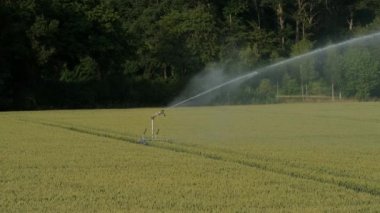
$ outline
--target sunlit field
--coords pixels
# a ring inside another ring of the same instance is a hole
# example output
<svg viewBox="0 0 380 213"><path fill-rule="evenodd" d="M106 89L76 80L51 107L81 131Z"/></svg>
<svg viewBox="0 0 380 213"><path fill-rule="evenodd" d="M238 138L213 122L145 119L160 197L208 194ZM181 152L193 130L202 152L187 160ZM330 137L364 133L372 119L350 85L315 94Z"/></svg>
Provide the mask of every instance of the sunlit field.
<svg viewBox="0 0 380 213"><path fill-rule="evenodd" d="M239 212L264 211L274 212L283 211L311 212L332 211L344 212L361 211L380 211L380 103L312 103L306 104L287 104L244 106L201 107L166 109L166 117L156 117L154 129L159 130L156 140L151 140L150 116L161 109L75 110L22 112L0 112L0 212L49 211L72 211L76 212L91 211L229 211ZM140 143L142 136L146 141L145 145Z"/></svg>

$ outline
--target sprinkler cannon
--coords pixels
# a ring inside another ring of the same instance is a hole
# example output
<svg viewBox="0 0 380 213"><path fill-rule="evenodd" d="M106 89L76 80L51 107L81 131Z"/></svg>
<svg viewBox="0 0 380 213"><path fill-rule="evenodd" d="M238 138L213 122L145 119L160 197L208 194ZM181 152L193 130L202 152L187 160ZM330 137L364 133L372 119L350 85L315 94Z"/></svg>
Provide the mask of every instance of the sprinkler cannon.
<svg viewBox="0 0 380 213"><path fill-rule="evenodd" d="M155 137L154 128L154 121L156 117L162 116L166 117L166 115L164 110L160 110L160 111L156 113L151 116L151 127L152 141ZM160 131L157 131L157 135L158 133Z"/></svg>

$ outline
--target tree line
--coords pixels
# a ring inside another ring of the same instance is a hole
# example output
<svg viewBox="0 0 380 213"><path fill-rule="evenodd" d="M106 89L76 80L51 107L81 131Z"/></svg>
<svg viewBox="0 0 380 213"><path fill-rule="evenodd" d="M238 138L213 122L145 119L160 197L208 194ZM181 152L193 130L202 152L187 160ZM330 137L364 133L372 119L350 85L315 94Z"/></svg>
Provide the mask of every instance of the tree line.
<svg viewBox="0 0 380 213"><path fill-rule="evenodd" d="M302 54L315 48L360 35L376 31L380 25L380 1L374 0L159 0L0 0L0 110L19 109L102 107L131 107L165 105L177 95L191 78L204 69L207 64L214 62L222 63L229 73L251 70L293 56ZM247 102L267 99L280 92L284 95L328 95L355 98L363 100L380 96L379 51L370 46L331 50L323 60L323 66L319 60L307 60L274 76L269 76L257 83L242 87L238 96L244 96Z"/></svg>

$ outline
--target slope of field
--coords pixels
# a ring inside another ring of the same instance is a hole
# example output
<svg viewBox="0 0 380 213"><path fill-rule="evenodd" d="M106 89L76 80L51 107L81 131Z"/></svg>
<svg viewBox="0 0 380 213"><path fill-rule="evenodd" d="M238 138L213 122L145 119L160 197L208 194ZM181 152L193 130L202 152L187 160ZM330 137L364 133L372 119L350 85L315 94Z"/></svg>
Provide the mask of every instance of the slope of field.
<svg viewBox="0 0 380 213"><path fill-rule="evenodd" d="M147 145L136 144L145 128L149 128L150 116L160 109L100 110L46 111L38 112L12 112L0 113L0 212L18 211L119 211L159 210L164 211L264 211L357 211L380 211L380 203L380 103L340 103L336 104L294 104L250 106L181 108L167 110L167 117L156 118L156 127L160 129L159 141L149 141Z"/></svg>

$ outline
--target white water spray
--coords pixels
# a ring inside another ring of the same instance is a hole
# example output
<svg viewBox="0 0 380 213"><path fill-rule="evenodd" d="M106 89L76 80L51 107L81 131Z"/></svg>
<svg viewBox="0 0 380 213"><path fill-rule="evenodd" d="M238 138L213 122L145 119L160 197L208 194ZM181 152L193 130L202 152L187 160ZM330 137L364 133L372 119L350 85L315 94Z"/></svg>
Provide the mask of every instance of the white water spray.
<svg viewBox="0 0 380 213"><path fill-rule="evenodd" d="M331 45L321 48L315 50L304 54L287 59L271 65L255 70L243 75L241 75L230 80L224 82L218 85L208 89L193 96L178 102L174 104L169 106L168 108L172 108L180 106L186 103L198 98L229 85L240 82L241 83L258 75L265 72L277 67L299 60L316 55L323 52L327 51L331 49L342 47L347 45L365 41L370 39L374 39L380 36L380 32L372 34L355 38L335 44Z"/></svg>
<svg viewBox="0 0 380 213"><path fill-rule="evenodd" d="M196 95L184 100L177 103L169 107L169 108L173 108L181 105L195 99L205 95L211 92L221 88L228 85L251 78L259 74L259 72L255 71L253 71L249 73L248 74L242 75L231 80L229 80L223 83L199 93Z"/></svg>

